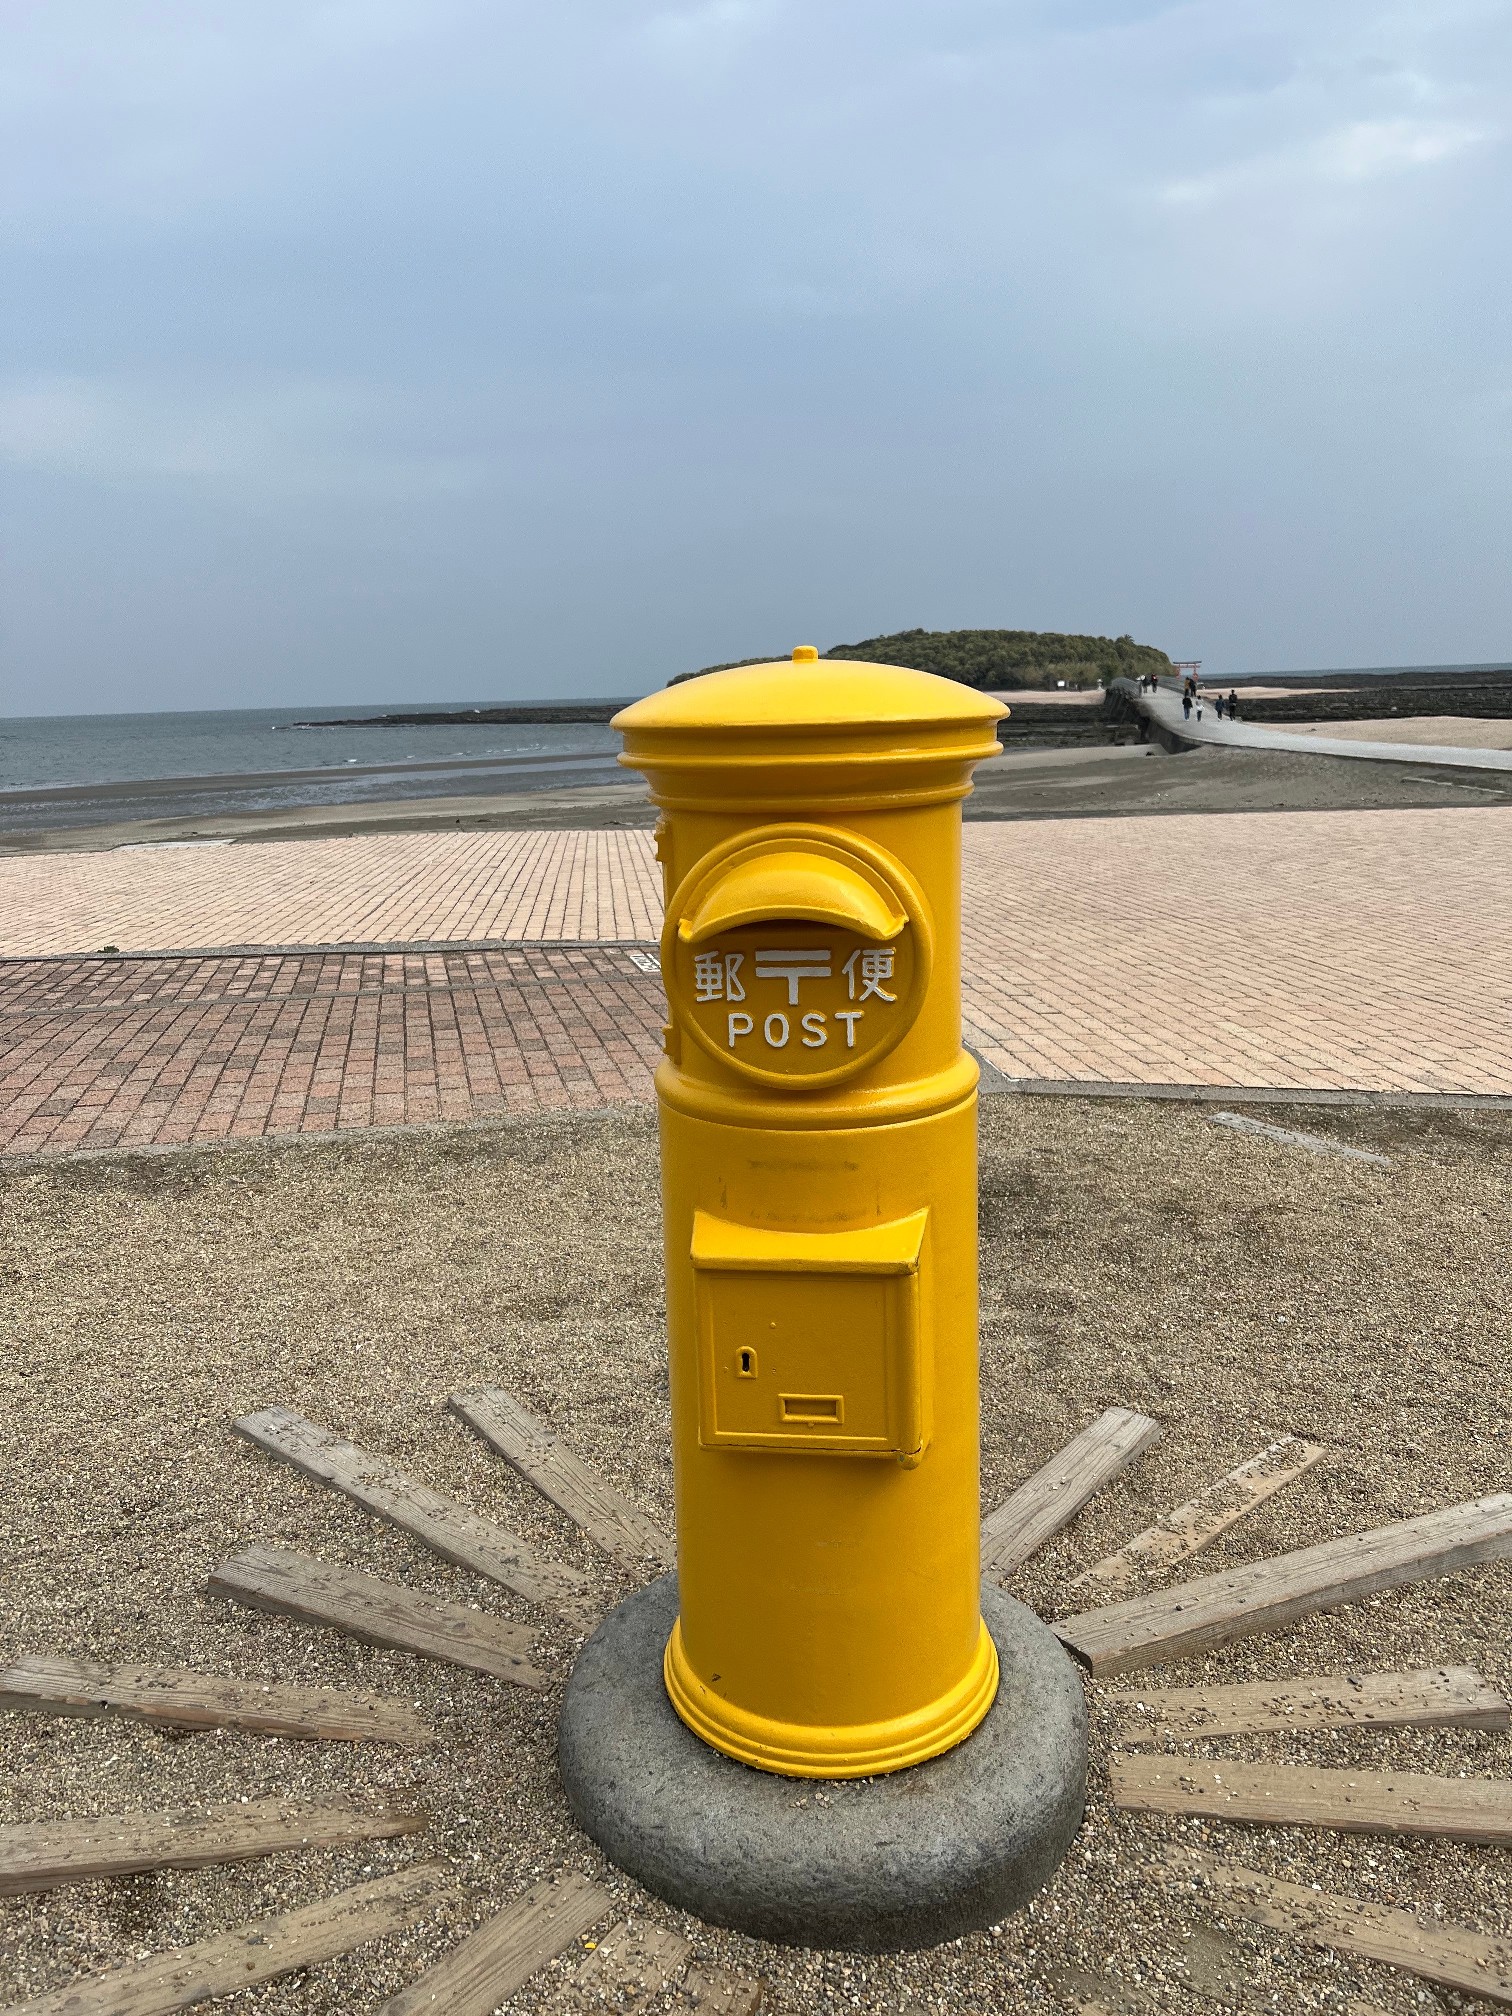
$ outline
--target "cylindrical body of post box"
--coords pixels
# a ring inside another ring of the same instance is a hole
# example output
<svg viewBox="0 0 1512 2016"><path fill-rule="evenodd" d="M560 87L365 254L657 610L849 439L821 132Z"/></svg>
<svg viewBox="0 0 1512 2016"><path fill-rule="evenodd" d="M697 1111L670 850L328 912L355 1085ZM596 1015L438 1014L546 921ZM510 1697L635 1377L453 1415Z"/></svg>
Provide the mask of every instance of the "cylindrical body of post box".
<svg viewBox="0 0 1512 2016"><path fill-rule="evenodd" d="M680 1718L715 1749L769 1771L817 1778L897 1771L948 1750L975 1729L995 1698L998 1661L979 1609L975 1065L960 1044L960 810L974 763L995 752L1000 704L959 684L892 667L825 661L796 660L708 675L653 695L618 716L627 763L645 771L663 816L657 833L668 901L662 960L671 1013L659 1085L681 1614L663 1662L668 1692Z"/></svg>

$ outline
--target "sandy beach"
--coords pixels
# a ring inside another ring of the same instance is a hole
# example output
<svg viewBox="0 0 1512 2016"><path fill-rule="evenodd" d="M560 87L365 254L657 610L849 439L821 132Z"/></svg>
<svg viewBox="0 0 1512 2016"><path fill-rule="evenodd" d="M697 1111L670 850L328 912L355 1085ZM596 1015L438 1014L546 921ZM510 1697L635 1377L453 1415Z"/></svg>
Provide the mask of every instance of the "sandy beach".
<svg viewBox="0 0 1512 2016"><path fill-rule="evenodd" d="M981 767L964 809L966 819L1037 819L1063 817L1377 809L1512 803L1512 777L1460 773L1407 764L1358 764L1330 757L1207 748L1171 755L1153 744L1130 743L1014 750ZM217 841L239 844L378 833L459 830L651 827L657 817L642 781L617 780L540 788L263 811L228 811L147 819L123 817L107 823L0 831L0 854L83 851ZM1475 737L1508 732L1503 723L1456 722L1464 746L1508 746Z"/></svg>
<svg viewBox="0 0 1512 2016"><path fill-rule="evenodd" d="M0 1175L7 1292L0 1371L10 1646L375 1691L411 1703L437 1734L426 1752L209 1733L183 1738L119 1721L0 1717L0 1818L9 1821L290 1793L417 1796L434 1817L427 1836L217 1869L90 1883L3 1906L3 1983L22 1995L439 1853L465 1874L464 1925L561 1866L604 1881L620 1906L690 1938L696 1955L766 1981L768 2016L952 2016L1065 2011L1078 1981L1098 1980L1112 2008L1195 2016L1223 1973L1246 1984L1240 2007L1341 2016L1356 1995L1394 2016L1423 2007L1404 1978L1233 1920L1152 1880L1163 1844L1201 1844L1237 1863L1499 1933L1512 1911L1504 1849L1151 1818L1114 1810L1107 1787L1112 1702L1141 1677L1090 1686L1094 1747L1088 1822L1066 1863L1028 1913L929 1953L877 1959L770 1947L684 1918L634 1889L571 1823L555 1772L554 1715L575 1642L558 1619L436 1557L233 1436L232 1415L278 1401L352 1436L586 1574L604 1604L630 1586L578 1532L443 1409L448 1393L491 1380L509 1387L618 1487L665 1521L672 1517L654 1118L641 1109L347 1144L65 1164ZM1391 1167L1310 1156L1157 1104L991 1098L983 1104L983 1504L990 1506L1107 1405L1137 1407L1164 1422L1165 1437L1018 1575L1013 1593L1051 1616L1079 1607L1068 1581L1158 1515L1285 1432L1326 1444L1327 1460L1211 1546L1196 1573L1505 1489L1512 1115L1267 1110L1266 1117L1389 1155ZM528 1623L550 1686L541 1694L211 1600L204 1578L228 1554L254 1540L294 1548ZM1505 1563L1395 1592L1153 1673L1165 1685L1463 1664L1510 1684ZM1460 1729L1229 1738L1196 1746L1208 1755L1506 1777L1512 1738ZM255 1993L258 2016L346 2016L375 2007L458 1935L437 1923ZM547 1968L509 2004L523 2016L559 2010L560 1968Z"/></svg>
<svg viewBox="0 0 1512 2016"><path fill-rule="evenodd" d="M1288 724L1288 732L1317 735L1349 740L1382 741L1435 746L1486 749L1512 749L1512 719L1475 719L1456 716L1439 715L1406 717L1400 716L1344 721Z"/></svg>

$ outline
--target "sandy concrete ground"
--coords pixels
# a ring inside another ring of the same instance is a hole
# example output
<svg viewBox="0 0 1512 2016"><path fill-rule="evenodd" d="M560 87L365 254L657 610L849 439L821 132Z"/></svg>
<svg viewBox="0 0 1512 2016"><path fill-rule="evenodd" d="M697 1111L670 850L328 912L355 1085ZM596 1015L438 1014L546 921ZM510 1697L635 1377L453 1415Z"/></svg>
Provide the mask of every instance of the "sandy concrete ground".
<svg viewBox="0 0 1512 2016"><path fill-rule="evenodd" d="M1216 680L1202 682L1201 689L1205 695L1216 696L1237 689L1242 698L1258 699L1289 698L1346 690L1327 686L1300 687L1272 684L1247 684L1242 680L1234 681Z"/></svg>
<svg viewBox="0 0 1512 2016"><path fill-rule="evenodd" d="M1103 696L1101 687L1072 690L1049 687L1028 689L995 689L991 696L1013 706L1053 703L1099 707ZM1251 698L1296 697L1340 690L1324 686L1298 687L1275 685L1245 685L1239 681L1240 693ZM1216 680L1203 682L1203 693L1225 693L1232 682Z"/></svg>
<svg viewBox="0 0 1512 2016"><path fill-rule="evenodd" d="M1512 720L1440 716L1405 717L1395 716L1381 719L1287 723L1287 732L1349 740L1381 741L1447 747L1512 750Z"/></svg>
<svg viewBox="0 0 1512 2016"><path fill-rule="evenodd" d="M1103 695L1102 688L1077 689L1051 686L1042 688L1018 689L989 689L990 697L1000 700L1011 708L1050 705L1096 708L1101 706Z"/></svg>
<svg viewBox="0 0 1512 2016"><path fill-rule="evenodd" d="M1494 1849L1157 1820L1112 1812L1104 1789L1108 1720L1097 1688L1090 1818L1069 1860L1030 1913L930 1954L876 1959L777 1950L679 1918L606 1870L567 1817L551 1759L557 1689L542 1696L206 1600L208 1568L254 1538L292 1546L540 1624L540 1659L561 1679L574 1644L558 1627L232 1437L231 1414L279 1400L352 1434L591 1575L608 1601L625 1588L567 1523L441 1409L450 1390L496 1379L552 1420L582 1454L665 1519L670 1511L654 1126L649 1113L622 1113L365 1143L68 1163L0 1178L4 1340L0 1356L6 1653L45 1649L388 1692L416 1703L441 1737L422 1757L224 1734L175 1739L126 1723L0 1716L0 1821L144 1809L275 1792L418 1789L436 1816L430 1838L91 1885L0 1903L0 1993L33 1994L85 1968L181 1943L435 1852L457 1865L477 1916L561 1865L597 1873L633 1908L687 1931L699 1955L764 1976L777 2016L860 2010L965 2016L1058 2010L1075 1973L1103 1978L1114 2009L1348 2011L1357 1995L1392 2015L1474 2005L1420 1995L1401 1975L1325 1955L1163 1894L1148 1869L1162 1841L1199 1840L1245 1865L1501 1932L1512 1914L1508 1856ZM1216 1567L1506 1488L1512 1463L1507 1307L1512 1226L1512 1115L1302 1111L1290 1123L1388 1152L1391 1168L1314 1157L1159 1104L991 1099L984 1105L982 1187L985 1502L994 1501L1107 1404L1134 1405L1166 1422L1166 1438L1022 1573L1017 1593L1050 1610L1072 1575L1283 1430L1327 1442L1331 1458L1218 1543L1199 1565ZM1424 1584L1162 1672L1167 1683L1463 1663L1512 1683L1512 1564ZM1382 1733L1229 1740L1211 1752L1507 1776L1512 1739L1487 1733ZM456 1936L433 1926L240 1998L252 2016L358 2016ZM541 2012L554 1983L544 1975L509 2006Z"/></svg>
<svg viewBox="0 0 1512 2016"><path fill-rule="evenodd" d="M1328 757L1209 748L1169 756L1158 746L1131 744L1015 751L981 767L964 813L975 820L1296 810L1341 810L1512 802L1512 778L1481 772L1472 777L1405 764L1359 764ZM228 814L0 834L0 854L85 851L218 840L241 843L392 832L507 829L651 827L657 815L642 783L627 783L519 793L319 807L292 812Z"/></svg>
<svg viewBox="0 0 1512 2016"><path fill-rule="evenodd" d="M975 789L962 808L967 819L1037 819L1067 817L1383 809L1512 802L1512 775L1493 772L1460 773L1391 762L1361 763L1339 758L1280 752L1202 747L1171 756L1155 745L1135 745L1116 753L1125 759L1113 764L1095 760L1107 752L1070 750L996 760L978 770ZM1050 753L1064 760L1050 764Z"/></svg>
<svg viewBox="0 0 1512 2016"><path fill-rule="evenodd" d="M484 794L323 806L273 812L246 812L172 817L65 828L0 833L0 853L79 852L216 842L227 843L344 836L367 833L491 828L650 826L656 816L642 783L631 781L600 786L584 786L531 793Z"/></svg>

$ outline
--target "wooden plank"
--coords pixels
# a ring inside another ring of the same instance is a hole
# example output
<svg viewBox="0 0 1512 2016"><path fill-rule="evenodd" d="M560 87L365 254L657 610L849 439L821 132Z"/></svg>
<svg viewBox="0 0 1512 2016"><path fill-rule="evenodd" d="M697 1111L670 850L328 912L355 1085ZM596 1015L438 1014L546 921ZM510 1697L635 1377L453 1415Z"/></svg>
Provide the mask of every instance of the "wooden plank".
<svg viewBox="0 0 1512 2016"><path fill-rule="evenodd" d="M378 2016L491 2016L498 2004L517 1992L538 1968L567 1948L612 1909L611 1896L584 1876L569 1872L533 1886L480 1927L406 1989L384 2003Z"/></svg>
<svg viewBox="0 0 1512 2016"><path fill-rule="evenodd" d="M1140 1958L1157 1976L1163 1968L1162 1949L1170 1952L1170 1970L1194 1995L1216 2001L1232 2012L1244 2010L1248 2004L1247 1985L1251 1972L1238 1940L1214 1927L1201 1924L1182 1929L1174 1941L1158 1935Z"/></svg>
<svg viewBox="0 0 1512 2016"><path fill-rule="evenodd" d="M290 1409L274 1406L234 1421L239 1433L308 1476L340 1492L421 1541L441 1557L505 1585L530 1600L555 1609L575 1625L591 1629L599 1613L588 1597L588 1579L578 1571L543 1558L510 1531L404 1475L385 1459L309 1421Z"/></svg>
<svg viewBox="0 0 1512 2016"><path fill-rule="evenodd" d="M1046 1977L1047 1984L1066 2007L1082 2016L1145 2016L1154 2006L1142 1992L1122 1983L1073 1966L1053 1969Z"/></svg>
<svg viewBox="0 0 1512 2016"><path fill-rule="evenodd" d="M1260 1632L1409 1583L1512 1555L1512 1493L1500 1493L1373 1531L1354 1534L1056 1621L1052 1626L1060 1639L1097 1674L1134 1670Z"/></svg>
<svg viewBox="0 0 1512 2016"><path fill-rule="evenodd" d="M1280 1683L1259 1682L1187 1689L1153 1689L1108 1699L1118 1716L1118 1741L1127 1745L1169 1738L1188 1739L1290 1728L1392 1727L1465 1727L1504 1731L1512 1726L1512 1706L1477 1674L1465 1668L1443 1668L1412 1672L1389 1672Z"/></svg>
<svg viewBox="0 0 1512 2016"><path fill-rule="evenodd" d="M1250 1116L1227 1112L1215 1112L1208 1116L1210 1122L1233 1130L1258 1136L1289 1146L1300 1147L1316 1155L1333 1156L1388 1168L1392 1166L1390 1157L1377 1152L1360 1149L1342 1142L1309 1133L1280 1128Z"/></svg>
<svg viewBox="0 0 1512 2016"><path fill-rule="evenodd" d="M234 1727L271 1735L320 1740L377 1740L418 1747L433 1740L433 1732L405 1704L368 1694L220 1677L182 1668L142 1665L105 1666L46 1652L28 1655L0 1672L0 1708L89 1716L117 1714L185 1728Z"/></svg>
<svg viewBox="0 0 1512 2016"><path fill-rule="evenodd" d="M679 1986L676 2007L700 2011L703 2016L756 2016L762 2007L764 1988L760 1979L737 1974L729 1970L700 1963L689 1968Z"/></svg>
<svg viewBox="0 0 1512 2016"><path fill-rule="evenodd" d="M96 1818L37 1822L0 1827L0 1896L43 1890L67 1884L164 1868L196 1868L356 1840L393 1838L424 1831L430 1822L424 1811L364 1807L351 1801L269 1798L178 1812L114 1814Z"/></svg>
<svg viewBox="0 0 1512 2016"><path fill-rule="evenodd" d="M1201 1551L1268 1498L1297 1479L1324 1456L1326 1448L1289 1435L1278 1440L1172 1511L1072 1580L1067 1589L1085 1589L1089 1595L1103 1596L1133 1585L1142 1573L1157 1572Z"/></svg>
<svg viewBox="0 0 1512 2016"><path fill-rule="evenodd" d="M1186 1989L1179 2004L1183 2009L1217 2002L1231 2016L1252 2008L1246 1989L1252 1969L1247 1967L1238 1940L1210 1925L1146 1925L1135 1962L1143 1979ZM1139 1990L1123 1982L1075 1968L1053 1970L1044 1978L1069 2006L1087 2016L1153 2016L1154 2004Z"/></svg>
<svg viewBox="0 0 1512 2016"><path fill-rule="evenodd" d="M1238 1915L1295 1935L1304 1940L1408 1971L1434 1984L1512 2004L1512 1942L1355 1898L1326 1893L1223 1862L1202 1850L1168 1849L1159 1868L1175 1888L1178 1874L1200 1885L1204 1902L1228 1915Z"/></svg>
<svg viewBox="0 0 1512 2016"><path fill-rule="evenodd" d="M162 2016L321 1963L374 1939L407 1929L460 1896L457 1884L441 1864L424 1864L360 1885L303 1909L265 1918L211 1938L79 1982L8 2009L5 2016Z"/></svg>
<svg viewBox="0 0 1512 2016"><path fill-rule="evenodd" d="M1162 1431L1157 1421L1129 1409L1109 1408L987 1517L982 1526L982 1570L1001 1582L1074 1517L1095 1492L1130 1465L1145 1450L1160 1440Z"/></svg>
<svg viewBox="0 0 1512 2016"><path fill-rule="evenodd" d="M475 1392L454 1394L448 1406L502 1457L581 1528L608 1557L632 1572L643 1572L648 1564L666 1571L674 1565L675 1547L665 1530L640 1507L614 1490L604 1478L563 1444L551 1429L499 1387L489 1386Z"/></svg>
<svg viewBox="0 0 1512 2016"><path fill-rule="evenodd" d="M621 2016L637 2016L661 1999L662 1992L685 1965L692 1947L685 1938L642 1921L623 1921L613 1927L544 2007L548 2016L572 2016L609 2009Z"/></svg>
<svg viewBox="0 0 1512 2016"><path fill-rule="evenodd" d="M1477 1778L1449 1778L1409 1772L1386 1772L1173 1757L1138 1753L1112 1757L1110 1767L1114 1803L1127 1810L1199 1815L1244 1823L1322 1827L1341 1831L1437 1837L1491 1845L1512 1845L1512 1781Z"/></svg>
<svg viewBox="0 0 1512 2016"><path fill-rule="evenodd" d="M354 1570L317 1561L290 1551L254 1545L224 1562L211 1573L206 1586L212 1595L274 1614L328 1626L365 1642L412 1652L538 1690L550 1685L548 1677L530 1665L524 1655L535 1641L533 1630Z"/></svg>

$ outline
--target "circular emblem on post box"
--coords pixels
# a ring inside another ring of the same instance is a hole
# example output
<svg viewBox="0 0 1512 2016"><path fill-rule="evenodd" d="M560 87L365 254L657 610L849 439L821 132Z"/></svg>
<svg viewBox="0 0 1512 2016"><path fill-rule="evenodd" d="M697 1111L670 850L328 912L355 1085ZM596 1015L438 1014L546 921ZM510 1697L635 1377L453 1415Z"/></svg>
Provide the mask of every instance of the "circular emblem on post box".
<svg viewBox="0 0 1512 2016"><path fill-rule="evenodd" d="M768 828L717 848L697 865L671 900L662 942L662 970L677 1021L709 1054L749 1079L788 1091L824 1087L874 1064L897 1043L914 1021L928 985L933 945L927 905L911 876L891 855L859 838L824 828L794 825Z"/></svg>

